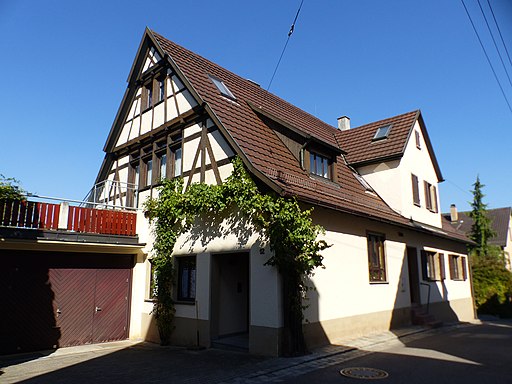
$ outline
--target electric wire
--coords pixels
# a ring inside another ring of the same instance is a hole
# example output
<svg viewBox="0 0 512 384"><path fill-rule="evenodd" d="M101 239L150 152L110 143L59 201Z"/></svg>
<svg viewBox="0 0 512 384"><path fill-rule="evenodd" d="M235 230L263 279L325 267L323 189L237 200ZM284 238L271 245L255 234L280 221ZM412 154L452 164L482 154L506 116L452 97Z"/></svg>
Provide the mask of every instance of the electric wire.
<svg viewBox="0 0 512 384"><path fill-rule="evenodd" d="M506 53L510 64L512 67L512 60L506 45L504 40L500 29L496 18L494 13L493 9L489 0L487 0L488 5L490 9L496 26L499 34Z"/></svg>
<svg viewBox="0 0 512 384"><path fill-rule="evenodd" d="M481 39L479 34L467 8L465 3L464 0L461 0L462 3L468 17L475 33L476 34L481 47L483 50L489 65L490 65L492 71L501 91L511 113L512 113L512 107L506 95L499 79L494 68Z"/></svg>
<svg viewBox="0 0 512 384"><path fill-rule="evenodd" d="M478 0L478 4L490 34L495 47L503 67L510 84L512 87L512 82L504 62L502 56L495 39L493 33L491 29L484 11L481 5L481 4L480 0Z"/></svg>
<svg viewBox="0 0 512 384"><path fill-rule="evenodd" d="M269 91L281 61L283 57L290 39L290 38L294 31L296 22L297 20L303 4L304 0L301 0L301 2L298 9L295 17L288 33L286 42L284 46L272 76L266 91Z"/></svg>

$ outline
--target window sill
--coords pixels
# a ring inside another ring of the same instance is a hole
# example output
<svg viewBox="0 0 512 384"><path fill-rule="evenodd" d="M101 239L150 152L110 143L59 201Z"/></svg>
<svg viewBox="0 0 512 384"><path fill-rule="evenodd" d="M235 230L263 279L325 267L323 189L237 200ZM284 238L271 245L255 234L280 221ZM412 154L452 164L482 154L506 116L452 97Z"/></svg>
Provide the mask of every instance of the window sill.
<svg viewBox="0 0 512 384"><path fill-rule="evenodd" d="M174 302L176 303L174 304L181 305L188 305L192 306L195 305L196 301L194 300L195 301L178 300Z"/></svg>
<svg viewBox="0 0 512 384"><path fill-rule="evenodd" d="M145 300L144 298L144 302L152 303L156 303L158 301L155 299L150 299L146 298Z"/></svg>
<svg viewBox="0 0 512 384"><path fill-rule="evenodd" d="M386 285L390 283L387 281L369 281L369 284L372 285Z"/></svg>

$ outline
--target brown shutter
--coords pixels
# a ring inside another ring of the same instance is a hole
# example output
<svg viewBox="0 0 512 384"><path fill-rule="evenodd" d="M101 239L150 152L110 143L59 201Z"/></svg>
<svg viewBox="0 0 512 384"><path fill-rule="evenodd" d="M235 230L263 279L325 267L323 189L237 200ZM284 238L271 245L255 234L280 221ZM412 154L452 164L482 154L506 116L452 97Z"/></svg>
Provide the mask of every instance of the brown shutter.
<svg viewBox="0 0 512 384"><path fill-rule="evenodd" d="M463 279L466 280L467 280L467 266L466 259L465 257L461 257L462 265Z"/></svg>
<svg viewBox="0 0 512 384"><path fill-rule="evenodd" d="M414 204L419 206L420 205L419 188L418 182L418 178L416 175L412 174L411 173L412 184L413 196L413 200Z"/></svg>
<svg viewBox="0 0 512 384"><path fill-rule="evenodd" d="M432 207L435 213L437 213L439 212L438 208L437 199L437 190L435 186L432 186L432 197L431 195L432 201Z"/></svg>
<svg viewBox="0 0 512 384"><path fill-rule="evenodd" d="M440 276L441 280L445 280L446 277L445 268L444 254L442 253L440 253L438 254L439 258L440 272Z"/></svg>
<svg viewBox="0 0 512 384"><path fill-rule="evenodd" d="M457 268L456 263L456 257L453 255L449 255L449 260L450 278L452 280L454 280L456 275L455 274L455 268Z"/></svg>
<svg viewBox="0 0 512 384"><path fill-rule="evenodd" d="M427 209L432 210L432 206L430 190L430 185L428 182L424 181L425 200L426 206Z"/></svg>

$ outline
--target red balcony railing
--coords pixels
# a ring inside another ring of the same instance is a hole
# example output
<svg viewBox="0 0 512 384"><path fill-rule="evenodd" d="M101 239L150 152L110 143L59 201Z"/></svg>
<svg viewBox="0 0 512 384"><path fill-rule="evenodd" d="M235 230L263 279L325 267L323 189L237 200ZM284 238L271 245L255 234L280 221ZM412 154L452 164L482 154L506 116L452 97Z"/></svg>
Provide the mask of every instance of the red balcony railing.
<svg viewBox="0 0 512 384"><path fill-rule="evenodd" d="M42 229L49 230L65 230L84 233L90 233L114 235L136 236L136 213L124 211L107 209L99 209L70 206L66 203L60 204L54 204L41 202L9 200L3 199L0 202L0 225L9 227Z"/></svg>

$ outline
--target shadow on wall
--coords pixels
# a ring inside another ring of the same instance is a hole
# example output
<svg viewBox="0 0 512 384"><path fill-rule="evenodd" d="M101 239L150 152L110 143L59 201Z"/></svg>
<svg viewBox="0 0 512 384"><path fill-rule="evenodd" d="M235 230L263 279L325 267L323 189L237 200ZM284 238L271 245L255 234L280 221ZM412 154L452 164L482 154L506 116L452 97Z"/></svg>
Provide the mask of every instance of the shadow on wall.
<svg viewBox="0 0 512 384"><path fill-rule="evenodd" d="M438 282L434 281L426 281L424 277L425 273L421 258L417 248L411 247L407 247L404 255L400 273L393 311L390 323L390 330L410 325L418 325L435 327L440 325L444 322L456 322L460 320L457 315L450 305L447 287L444 278ZM402 303L407 302L411 303L409 307L404 307ZM441 289L438 288L440 283ZM410 297L403 297L405 295Z"/></svg>

